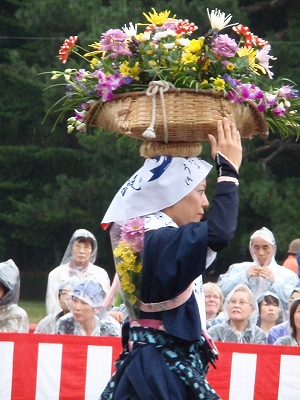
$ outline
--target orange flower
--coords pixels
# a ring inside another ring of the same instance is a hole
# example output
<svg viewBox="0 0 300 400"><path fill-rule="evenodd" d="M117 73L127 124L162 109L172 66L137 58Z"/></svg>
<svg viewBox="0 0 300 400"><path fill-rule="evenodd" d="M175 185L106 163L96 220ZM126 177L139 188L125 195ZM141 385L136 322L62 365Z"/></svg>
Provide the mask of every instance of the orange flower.
<svg viewBox="0 0 300 400"><path fill-rule="evenodd" d="M75 45L77 40L77 36L70 36L69 39L66 39L60 49L58 58L63 62L61 63L66 63L67 60L70 52Z"/></svg>

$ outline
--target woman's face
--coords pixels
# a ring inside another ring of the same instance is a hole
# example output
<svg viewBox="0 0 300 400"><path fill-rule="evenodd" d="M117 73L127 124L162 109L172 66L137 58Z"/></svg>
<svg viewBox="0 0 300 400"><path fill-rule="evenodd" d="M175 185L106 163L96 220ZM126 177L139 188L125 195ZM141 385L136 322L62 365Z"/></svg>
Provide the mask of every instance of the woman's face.
<svg viewBox="0 0 300 400"><path fill-rule="evenodd" d="M92 306L78 298L74 296L72 298L72 309L74 320L81 324L83 324L94 318L94 309Z"/></svg>
<svg viewBox="0 0 300 400"><path fill-rule="evenodd" d="M184 225L190 222L199 222L203 218L204 214L204 210L209 204L205 193L206 185L206 179L205 179L197 185L191 192L178 202L172 206L161 211L165 212L178 226Z"/></svg>
<svg viewBox="0 0 300 400"><path fill-rule="evenodd" d="M294 316L294 321L296 328L296 329L299 334L300 330L300 303L299 303L295 311Z"/></svg>
<svg viewBox="0 0 300 400"><path fill-rule="evenodd" d="M252 313L254 309L253 305L252 305L248 295L246 292L240 291L234 292L228 304L228 315L230 320L240 322L247 321L249 317Z"/></svg>
<svg viewBox="0 0 300 400"><path fill-rule="evenodd" d="M82 266L88 262L89 261L92 254L92 246L89 242L81 241L77 239L74 243L72 249L72 255L75 262L77 266Z"/></svg>
<svg viewBox="0 0 300 400"><path fill-rule="evenodd" d="M261 321L269 322L273 322L275 323L279 317L280 310L278 305L274 304L267 303L266 301L262 300L262 302L260 305L260 317Z"/></svg>
<svg viewBox="0 0 300 400"><path fill-rule="evenodd" d="M267 265L270 263L271 259L274 254L274 249L272 245L265 240L259 237L253 239L251 245L254 255L261 266Z"/></svg>
<svg viewBox="0 0 300 400"><path fill-rule="evenodd" d="M218 293L214 292L206 292L205 295L205 308L207 316L210 319L216 317L219 312L220 309L221 299Z"/></svg>

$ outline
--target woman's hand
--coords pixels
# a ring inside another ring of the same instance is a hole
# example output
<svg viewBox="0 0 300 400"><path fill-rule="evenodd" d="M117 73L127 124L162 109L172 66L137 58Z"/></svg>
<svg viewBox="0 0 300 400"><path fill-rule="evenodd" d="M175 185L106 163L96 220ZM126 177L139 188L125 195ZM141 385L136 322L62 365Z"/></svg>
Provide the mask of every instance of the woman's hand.
<svg viewBox="0 0 300 400"><path fill-rule="evenodd" d="M214 158L217 152L219 152L229 160L235 167L238 171L242 161L242 151L241 138L239 133L236 127L235 123L229 121L225 116L222 120L217 121L217 126L218 140L214 136L209 134L208 137L210 142L211 150L212 157Z"/></svg>

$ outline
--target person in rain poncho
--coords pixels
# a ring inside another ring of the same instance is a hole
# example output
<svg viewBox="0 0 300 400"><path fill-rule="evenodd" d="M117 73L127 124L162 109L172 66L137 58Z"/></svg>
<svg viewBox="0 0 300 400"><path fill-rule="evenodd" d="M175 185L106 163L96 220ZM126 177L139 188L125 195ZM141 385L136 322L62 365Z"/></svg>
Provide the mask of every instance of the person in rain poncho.
<svg viewBox="0 0 300 400"><path fill-rule="evenodd" d="M258 307L256 299L250 289L245 285L241 284L232 290L225 299L224 308L225 320L222 322L209 328L208 332L214 341L228 342L251 343L266 343L266 334L256 324L258 316Z"/></svg>
<svg viewBox="0 0 300 400"><path fill-rule="evenodd" d="M268 336L267 338L268 344L274 344L276 341L278 339L289 334L289 318L288 316L287 320L277 325L276 325L269 330ZM291 305L295 299L300 298L300 287L295 287L289 299L288 306L288 312L287 314L289 315Z"/></svg>
<svg viewBox="0 0 300 400"><path fill-rule="evenodd" d="M101 284L93 280L85 280L80 283L69 293L70 299L68 302L70 312L62 317L56 322L55 333L62 334L69 334L91 336L120 336L121 332L120 324L112 317L107 314L106 308L102 306L105 296Z"/></svg>
<svg viewBox="0 0 300 400"><path fill-rule="evenodd" d="M250 240L249 248L253 261L239 263L231 265L226 273L220 276L217 282L225 297L238 284L244 284L248 286L257 298L268 290L276 294L279 298L285 311L287 310L288 302L290 295L298 281L297 275L291 271L277 264L275 260L276 248L276 244L275 239L271 231L264 227L252 233Z"/></svg>
<svg viewBox="0 0 300 400"><path fill-rule="evenodd" d="M73 289L76 285L80 283L79 279L75 276L65 281L60 284L58 293L59 303L62 310L57 314L49 314L39 322L34 332L35 333L55 334L55 328L57 320L65 314L69 313L69 309L67 303L68 297L69 299L69 294Z"/></svg>
<svg viewBox="0 0 300 400"><path fill-rule="evenodd" d="M123 293L128 294L130 306L126 304L130 318L128 324L124 323L122 334L124 350L116 364L117 370L100 396L101 400L112 399L117 400L142 399L171 400L202 399L210 400L220 398L205 380L209 361L213 362L214 354L210 350L203 331L206 327L204 298L198 302L194 288L194 282L214 260L216 253L225 247L232 240L236 227L238 211L238 171L242 156L240 136L234 124L225 118L217 122L218 140L210 135L212 154L215 159L218 173L217 191L212 203L206 222L202 221L205 209L209 204L205 193L206 185L206 178L212 166L196 157L191 158L163 156L146 160L144 164L119 190L102 220L102 226L111 226L111 233L115 231L116 226L120 226L125 238L127 230L133 234L133 238L127 237L129 244L135 242L137 253L142 246L142 268L134 263L133 257L128 258L141 276L140 295L132 296L128 292L136 288L129 280L130 272L123 272L130 267L129 262L116 264L116 270L121 275L120 282ZM134 239L135 233L144 229L144 239L139 243ZM126 244L121 252L120 245L114 248L115 258L118 250L121 258L126 252Z"/></svg>
<svg viewBox="0 0 300 400"><path fill-rule="evenodd" d="M291 305L290 309L289 318L289 327L288 325L289 334L285 336L281 337L275 341L274 345L278 345L299 346L300 344L300 298L296 298Z"/></svg>
<svg viewBox="0 0 300 400"><path fill-rule="evenodd" d="M86 229L79 229L74 232L71 238L61 262L61 264L50 272L48 276L47 292L46 297L46 308L47 314L57 314L62 311L59 301L58 294L60 284L73 276L75 276L81 281L88 279L94 279L100 283L105 293L108 293L110 286L110 281L107 272L102 268L93 264L95 262L97 255L97 241L94 235Z"/></svg>
<svg viewBox="0 0 300 400"><path fill-rule="evenodd" d="M259 315L258 319L257 324L265 333L267 337L270 329L286 320L286 314L283 309L282 305L278 296L274 292L267 291L257 299L258 306L259 310Z"/></svg>
<svg viewBox="0 0 300 400"><path fill-rule="evenodd" d="M25 310L18 306L20 290L20 277L19 270L12 259L0 263L0 332L29 332L29 323L27 314Z"/></svg>

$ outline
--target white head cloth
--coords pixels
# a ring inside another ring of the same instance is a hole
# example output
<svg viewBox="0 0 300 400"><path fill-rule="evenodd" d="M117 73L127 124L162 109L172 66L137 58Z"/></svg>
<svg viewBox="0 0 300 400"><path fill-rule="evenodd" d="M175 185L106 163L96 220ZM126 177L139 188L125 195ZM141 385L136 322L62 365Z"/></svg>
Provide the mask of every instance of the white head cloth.
<svg viewBox="0 0 300 400"><path fill-rule="evenodd" d="M155 159L147 159L142 167L120 188L109 207L102 221L104 223L123 221L139 216L151 214L173 205L179 201L192 191L208 174L213 166L196 157L189 158L162 156Z"/></svg>

